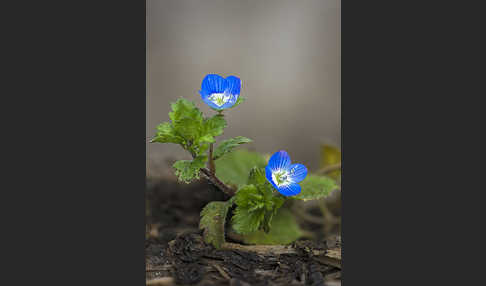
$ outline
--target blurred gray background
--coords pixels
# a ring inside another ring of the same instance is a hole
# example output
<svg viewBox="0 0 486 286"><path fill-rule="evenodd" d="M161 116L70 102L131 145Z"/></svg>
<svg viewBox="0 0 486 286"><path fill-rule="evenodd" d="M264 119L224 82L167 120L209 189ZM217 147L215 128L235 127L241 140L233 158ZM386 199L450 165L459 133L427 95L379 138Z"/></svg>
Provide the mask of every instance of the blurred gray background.
<svg viewBox="0 0 486 286"><path fill-rule="evenodd" d="M157 124L168 120L169 104L181 96L192 101L207 115L215 113L200 100L199 90L203 77L210 72L224 76L235 75L242 79L241 95L247 99L244 103L226 114L228 125L221 139L242 135L255 140L249 147L261 152L272 153L283 149L289 153L293 161L306 164L313 171L319 166L320 144L325 143L341 146L340 57L340 0L236 0L231 1L215 0L147 0L147 89L146 136L153 137ZM179 159L189 158L181 146L154 143L147 146L148 161L160 161L169 156Z"/></svg>

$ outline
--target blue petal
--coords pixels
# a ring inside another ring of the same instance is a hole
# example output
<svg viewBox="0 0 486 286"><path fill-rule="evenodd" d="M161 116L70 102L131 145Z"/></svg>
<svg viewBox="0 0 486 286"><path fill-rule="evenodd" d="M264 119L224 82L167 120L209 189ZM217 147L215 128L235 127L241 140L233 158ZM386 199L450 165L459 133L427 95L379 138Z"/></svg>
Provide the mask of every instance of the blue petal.
<svg viewBox="0 0 486 286"><path fill-rule="evenodd" d="M199 92L203 100L205 99L210 95L212 94L208 91L204 89L201 89Z"/></svg>
<svg viewBox="0 0 486 286"><path fill-rule="evenodd" d="M210 95L214 93L223 93L227 88L227 80L220 76L216 74L209 74L204 77L204 78L201 85L201 89L200 93L206 95Z"/></svg>
<svg viewBox="0 0 486 286"><path fill-rule="evenodd" d="M307 175L308 172L306 167L304 165L300 164L293 164L289 166L290 178L293 181L291 182L297 183L303 180L304 180Z"/></svg>
<svg viewBox="0 0 486 286"><path fill-rule="evenodd" d="M291 161L289 156L286 151L281 150L273 154L269 160L268 165L272 171L273 170L287 169L290 165Z"/></svg>
<svg viewBox="0 0 486 286"><path fill-rule="evenodd" d="M238 95L240 94L241 84L241 79L235 76L228 76L226 79L227 83L227 87L226 91L233 95Z"/></svg>
<svg viewBox="0 0 486 286"><path fill-rule="evenodd" d="M281 187L277 189L282 195L287 196L291 196L299 194L301 191L301 186L295 183L292 183L286 186L281 186Z"/></svg>
<svg viewBox="0 0 486 286"><path fill-rule="evenodd" d="M278 190L278 187L273 180L272 173L272 169L268 166L267 165L265 169L266 173L266 177L268 181L272 184L274 188Z"/></svg>

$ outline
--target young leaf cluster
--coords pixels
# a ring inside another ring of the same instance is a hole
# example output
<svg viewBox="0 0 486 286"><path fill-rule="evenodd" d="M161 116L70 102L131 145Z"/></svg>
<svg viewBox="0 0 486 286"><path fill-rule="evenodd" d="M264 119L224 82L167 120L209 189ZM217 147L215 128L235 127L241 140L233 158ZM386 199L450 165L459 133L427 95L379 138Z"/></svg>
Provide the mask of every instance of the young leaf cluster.
<svg viewBox="0 0 486 286"><path fill-rule="evenodd" d="M172 110L169 115L171 121L160 124L157 128L157 132L151 142L170 143L179 144L193 156L194 160L185 160L177 161L173 166L176 170L176 174L180 180L187 183L194 179L199 178L199 170L203 168L208 159L206 152L209 148L209 144L215 142L215 137L221 135L226 126L226 122L222 114L217 114L209 118L204 118L202 112L191 102L185 99L181 98L171 105Z"/></svg>
<svg viewBox="0 0 486 286"><path fill-rule="evenodd" d="M192 155L193 160L182 160L178 161L173 165L176 174L181 181L188 183L195 179L199 178L200 169L204 167L206 163L209 159L207 155L210 144L215 142L215 137L221 135L227 124L224 116L220 113L208 118L204 118L202 112L196 107L194 103L180 97L176 102L171 104L172 111L169 114L170 122L165 122L157 126L157 132L150 142L168 143L172 143L180 145ZM217 146L213 155L213 160L218 159L224 155L231 152L238 146L242 144L251 142L251 140L241 136L229 139L223 141ZM238 103L242 103L241 99Z"/></svg>
<svg viewBox="0 0 486 286"><path fill-rule="evenodd" d="M284 197L273 194L272 187L265 179L264 170L261 168L254 168L250 173L249 184L240 188L236 194L235 202L237 206L232 217L232 227L237 233L244 234L248 234L261 229L267 232L270 230L272 220L274 216L285 201Z"/></svg>
<svg viewBox="0 0 486 286"><path fill-rule="evenodd" d="M195 156L203 154L208 148L210 143L216 142L214 137L221 135L226 126L226 122L223 115L217 114L209 118L204 118L202 113L194 104L194 103L182 98L171 104L172 111L168 114L172 122L164 122L157 127L157 133L151 142L170 143L178 144Z"/></svg>

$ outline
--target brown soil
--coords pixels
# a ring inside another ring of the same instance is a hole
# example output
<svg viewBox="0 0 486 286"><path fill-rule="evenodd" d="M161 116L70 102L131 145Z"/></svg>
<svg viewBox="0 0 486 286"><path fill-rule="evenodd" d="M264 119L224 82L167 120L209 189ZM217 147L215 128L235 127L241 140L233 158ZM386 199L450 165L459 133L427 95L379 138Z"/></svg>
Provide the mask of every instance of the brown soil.
<svg viewBox="0 0 486 286"><path fill-rule="evenodd" d="M223 193L203 181L187 185L179 183L171 177L165 178L148 178L146 194L147 202L146 269L147 285L253 285L340 285L341 269L341 241L336 234L339 229L339 219L340 201L338 196L328 207L330 219L323 219L321 210L314 204L306 203L305 212L298 217L300 225L313 240L300 240L289 246L244 246L227 236L227 242L220 251L204 243L201 236L202 232L198 228L200 210L210 201L223 201L229 199Z"/></svg>

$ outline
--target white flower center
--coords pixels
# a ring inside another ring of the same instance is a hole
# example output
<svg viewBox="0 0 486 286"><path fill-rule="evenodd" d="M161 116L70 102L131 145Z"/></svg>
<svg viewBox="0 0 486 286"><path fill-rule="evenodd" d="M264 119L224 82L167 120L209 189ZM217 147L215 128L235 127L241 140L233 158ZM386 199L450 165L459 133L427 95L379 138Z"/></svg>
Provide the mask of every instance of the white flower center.
<svg viewBox="0 0 486 286"><path fill-rule="evenodd" d="M287 185L291 183L291 180L289 176L288 171L284 170L278 170L273 172L272 173L272 178L275 183L278 187Z"/></svg>
<svg viewBox="0 0 486 286"><path fill-rule="evenodd" d="M219 107L220 107L229 101L231 97L230 95L223 93L214 93L208 97L209 99L210 100Z"/></svg>

